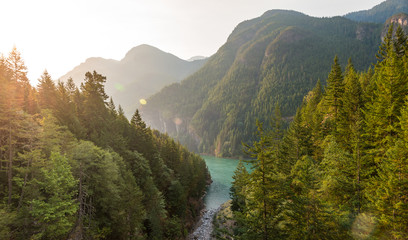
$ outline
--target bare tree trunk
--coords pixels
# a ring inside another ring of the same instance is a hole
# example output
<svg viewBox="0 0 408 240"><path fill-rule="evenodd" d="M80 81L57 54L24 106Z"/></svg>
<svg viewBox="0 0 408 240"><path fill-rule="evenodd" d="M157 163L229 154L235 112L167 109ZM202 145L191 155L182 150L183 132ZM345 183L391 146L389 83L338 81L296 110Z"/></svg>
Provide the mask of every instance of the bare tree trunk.
<svg viewBox="0 0 408 240"><path fill-rule="evenodd" d="M31 165L32 159L32 157L30 157L27 164L27 170L25 174L24 181L22 188L20 197L17 209L19 209L21 207L22 203L24 197L25 189L28 179L29 169Z"/></svg>
<svg viewBox="0 0 408 240"><path fill-rule="evenodd" d="M12 205L11 204L12 194L12 177L13 157L12 140L11 123L10 121L9 130L9 155L8 172L8 206ZM11 121L11 120L12 119L8 120Z"/></svg>

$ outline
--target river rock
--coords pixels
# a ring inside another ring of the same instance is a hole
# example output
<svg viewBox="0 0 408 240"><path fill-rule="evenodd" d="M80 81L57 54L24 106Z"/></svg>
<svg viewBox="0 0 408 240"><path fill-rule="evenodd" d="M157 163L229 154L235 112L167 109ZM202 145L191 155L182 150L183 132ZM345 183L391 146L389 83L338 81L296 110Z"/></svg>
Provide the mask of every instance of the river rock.
<svg viewBox="0 0 408 240"><path fill-rule="evenodd" d="M190 235L188 239L191 240L209 240L213 239L212 237L213 225L212 223L214 215L219 211L219 207L218 209L212 209L204 210L204 211L195 231L191 234Z"/></svg>

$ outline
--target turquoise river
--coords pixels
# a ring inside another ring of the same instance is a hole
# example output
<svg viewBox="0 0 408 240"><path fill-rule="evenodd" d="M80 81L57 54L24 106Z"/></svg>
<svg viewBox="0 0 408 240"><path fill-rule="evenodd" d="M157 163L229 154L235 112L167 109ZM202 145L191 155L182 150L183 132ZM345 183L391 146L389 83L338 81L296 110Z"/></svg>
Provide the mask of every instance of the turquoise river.
<svg viewBox="0 0 408 240"><path fill-rule="evenodd" d="M212 239L211 235L213 230L212 221L213 217L219 209L220 205L229 200L230 198L230 191L231 183L233 179L234 172L240 160L219 158L211 156L202 156L206 163L212 178L212 184L208 187L206 196L205 196L204 200L206 207L205 211L197 225L194 231L189 237L188 239L192 239L207 240Z"/></svg>
<svg viewBox="0 0 408 240"><path fill-rule="evenodd" d="M223 203L230 199L230 192L231 182L233 181L232 177L237 166L240 160L219 158L211 156L202 156L204 159L207 165L212 178L213 182L209 187L206 195L204 199L206 205L206 209L216 209Z"/></svg>

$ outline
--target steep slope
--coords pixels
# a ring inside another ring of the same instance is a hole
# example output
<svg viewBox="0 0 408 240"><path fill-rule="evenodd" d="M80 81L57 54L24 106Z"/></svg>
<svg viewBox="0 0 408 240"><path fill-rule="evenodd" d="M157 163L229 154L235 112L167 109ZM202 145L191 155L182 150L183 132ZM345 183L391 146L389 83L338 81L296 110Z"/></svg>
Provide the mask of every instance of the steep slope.
<svg viewBox="0 0 408 240"><path fill-rule="evenodd" d="M124 110L127 117L131 117L135 110L139 104L139 100L143 98L145 99L165 86L180 81L193 73L203 65L207 60L203 59L192 61L185 61L169 53L166 53L154 47L147 45L140 45L130 50L122 60L118 61L109 59L97 58L90 58L60 78L63 82L71 76L75 83L79 84L84 78L86 72L94 70L107 77L106 87L106 91L108 95L112 96L116 104L121 105Z"/></svg>
<svg viewBox="0 0 408 240"><path fill-rule="evenodd" d="M153 127L167 132L195 151L225 156L233 156L242 155L241 142L251 141L256 119L267 122L272 114L275 105L279 102L284 118L293 116L303 97L315 84L318 79L325 80L333 58L337 54L344 65L350 55L357 70L365 70L377 60L372 55L377 51L382 28L381 24L357 23L342 17L328 18L315 18L293 11L274 10L267 12L258 18L243 22L237 26L223 46L208 61L204 67L180 83L170 85L151 97L142 109L144 117Z"/></svg>
<svg viewBox="0 0 408 240"><path fill-rule="evenodd" d="M355 21L364 22L383 23L391 16L400 13L408 13L408 0L387 0L369 10L365 10L351 13L345 15L344 17Z"/></svg>
<svg viewBox="0 0 408 240"><path fill-rule="evenodd" d="M408 14L403 13L399 13L399 14L394 15L387 19L384 25L384 27L382 33L382 39L386 36L388 29L389 28L391 24L401 26L405 33L408 33Z"/></svg>

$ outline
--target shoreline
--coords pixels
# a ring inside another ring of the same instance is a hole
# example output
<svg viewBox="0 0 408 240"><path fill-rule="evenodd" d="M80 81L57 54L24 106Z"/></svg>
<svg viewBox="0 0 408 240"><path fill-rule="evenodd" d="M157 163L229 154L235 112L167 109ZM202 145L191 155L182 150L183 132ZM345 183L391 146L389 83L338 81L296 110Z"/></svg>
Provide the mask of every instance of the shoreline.
<svg viewBox="0 0 408 240"><path fill-rule="evenodd" d="M243 161L249 161L252 159L242 157L240 156L224 157L220 157L213 154L207 153L198 153L198 155L203 156L207 156L219 158L226 159L236 160Z"/></svg>
<svg viewBox="0 0 408 240"><path fill-rule="evenodd" d="M201 215L202 215L196 225L194 231L187 236L187 240L210 240L214 239L212 235L213 235L214 226L213 221L214 217L218 214L221 209L222 204L221 207L220 205L217 209L211 208L213 209L203 209L203 211L201 211Z"/></svg>

